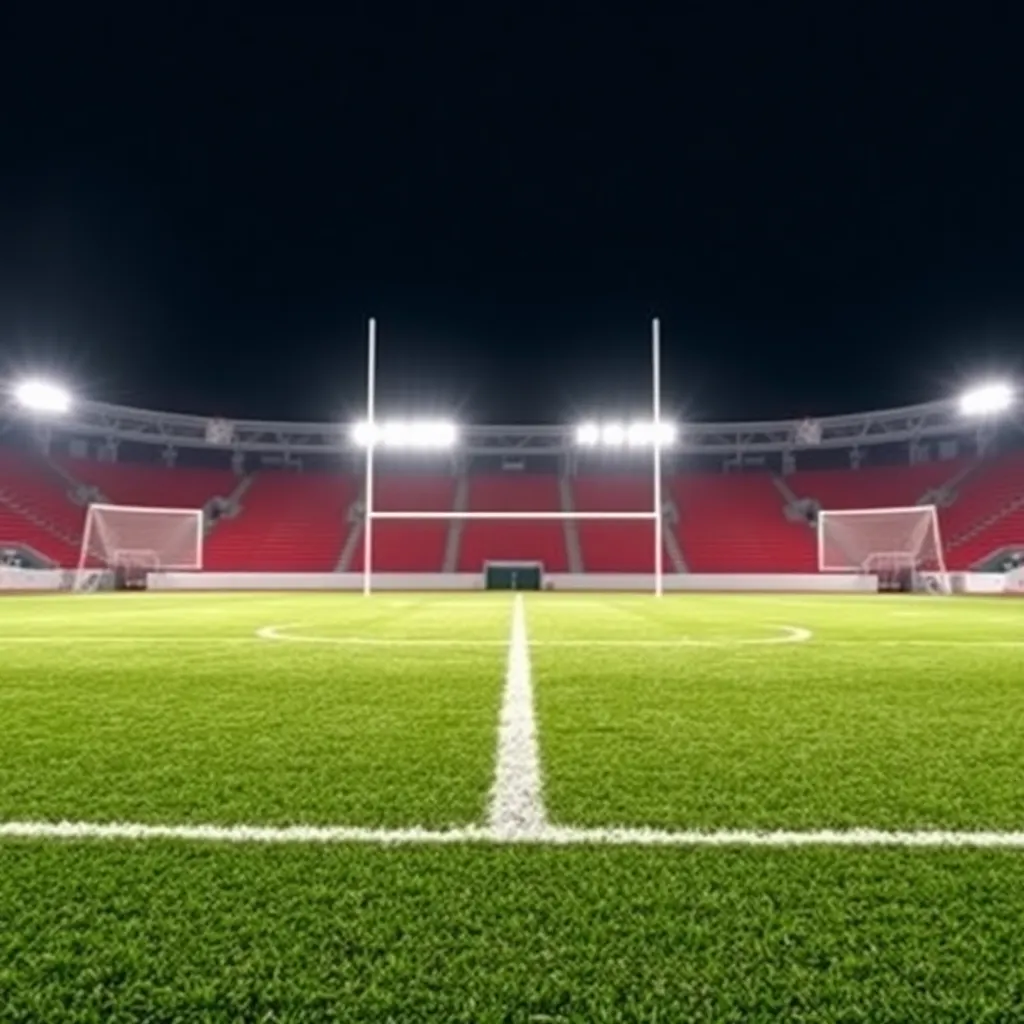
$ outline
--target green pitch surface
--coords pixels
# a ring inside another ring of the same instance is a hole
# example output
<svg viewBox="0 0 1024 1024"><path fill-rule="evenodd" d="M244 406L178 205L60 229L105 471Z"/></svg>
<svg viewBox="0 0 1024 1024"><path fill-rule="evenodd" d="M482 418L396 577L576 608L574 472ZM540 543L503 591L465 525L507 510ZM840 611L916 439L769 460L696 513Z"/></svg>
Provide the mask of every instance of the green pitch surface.
<svg viewBox="0 0 1024 1024"><path fill-rule="evenodd" d="M0 836L0 1002L5 1020L778 1020L1014 1020L1024 980L1024 604L990 599L695 596L665 598L533 595L523 604L529 663L512 656L514 605L510 596L165 595L0 599ZM762 847L735 845L650 848L650 832L864 829L944 836L941 848ZM289 833L289 844L236 842L243 826L365 829L364 842L311 842L319 833ZM529 801L544 824L510 845L499 827L501 792ZM130 838L133 826L221 826L220 841ZM55 839L48 828L62 821L113 827L121 839ZM981 829L1005 849L967 849L948 844ZM616 848L594 843L609 828L622 828Z"/></svg>

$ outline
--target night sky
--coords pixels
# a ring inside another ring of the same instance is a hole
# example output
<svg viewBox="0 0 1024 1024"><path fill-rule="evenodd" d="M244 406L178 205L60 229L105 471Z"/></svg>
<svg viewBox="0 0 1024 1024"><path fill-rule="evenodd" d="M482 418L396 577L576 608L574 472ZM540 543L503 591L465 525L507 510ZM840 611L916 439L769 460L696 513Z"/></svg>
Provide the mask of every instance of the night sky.
<svg viewBox="0 0 1024 1024"><path fill-rule="evenodd" d="M89 396L110 401L229 416L311 419L356 415L362 409L366 317L380 318L382 407L453 412L466 422L559 422L604 409L628 414L649 396L649 318L663 319L666 403L677 415L706 420L839 413L936 398L982 372L1020 372L1024 333L1024 89L1021 21L984 4L885 4L670 4L661 16L608 16L609 5L578 5L575 15L525 16L519 4L421 5L419 14L379 5L376 17L297 18L214 17L184 3L138 18L4 15L0 35L0 372L54 371Z"/></svg>

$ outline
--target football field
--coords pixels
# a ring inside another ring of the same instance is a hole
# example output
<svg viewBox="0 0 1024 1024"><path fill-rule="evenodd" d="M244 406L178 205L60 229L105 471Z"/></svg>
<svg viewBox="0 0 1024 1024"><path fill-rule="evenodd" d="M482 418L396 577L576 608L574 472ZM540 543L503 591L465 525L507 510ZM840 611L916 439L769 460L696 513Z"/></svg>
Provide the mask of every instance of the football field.
<svg viewBox="0 0 1024 1024"><path fill-rule="evenodd" d="M4 598L0 604L0 991L3 1020L430 1020L465 1021L1013 1019L1024 994L1024 605L1007 599L906 597L509 595L140 595Z"/></svg>

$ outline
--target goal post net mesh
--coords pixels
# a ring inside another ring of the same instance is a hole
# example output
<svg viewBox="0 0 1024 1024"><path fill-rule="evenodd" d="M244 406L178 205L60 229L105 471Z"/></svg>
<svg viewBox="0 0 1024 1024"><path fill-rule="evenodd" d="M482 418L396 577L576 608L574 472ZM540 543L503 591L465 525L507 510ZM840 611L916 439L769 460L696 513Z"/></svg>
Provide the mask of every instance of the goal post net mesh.
<svg viewBox="0 0 1024 1024"><path fill-rule="evenodd" d="M79 574L91 569L124 569L136 572L164 570L192 571L202 569L204 522L202 510L153 508L94 504L88 508L78 564Z"/></svg>
<svg viewBox="0 0 1024 1024"><path fill-rule="evenodd" d="M818 542L819 570L823 572L855 572L876 574L884 584L909 574L913 583L934 582L939 589L948 590L948 581L937 513L934 506L912 506L903 508L851 510L822 510L818 517Z"/></svg>

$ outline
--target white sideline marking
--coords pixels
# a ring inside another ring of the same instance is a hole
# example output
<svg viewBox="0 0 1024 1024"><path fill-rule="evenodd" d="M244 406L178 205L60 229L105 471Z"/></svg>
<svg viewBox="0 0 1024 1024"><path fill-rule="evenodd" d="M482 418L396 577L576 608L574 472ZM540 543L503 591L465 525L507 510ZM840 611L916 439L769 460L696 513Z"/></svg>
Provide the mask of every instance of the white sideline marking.
<svg viewBox="0 0 1024 1024"><path fill-rule="evenodd" d="M355 844L383 846L479 844L494 845L663 847L731 847L794 848L799 847L1012 849L1024 851L1024 831L895 830L860 828L840 830L668 830L648 828L586 828L543 825L534 830L505 831L490 827L469 826L449 829L403 828L366 828L341 826L167 825L116 822L106 823L86 822L0 821L0 839L135 841L169 840L200 843L276 845Z"/></svg>
<svg viewBox="0 0 1024 1024"><path fill-rule="evenodd" d="M506 681L500 718L496 764L489 816L490 829L495 834L512 838L536 835L544 831L547 820L543 802L541 770L534 711L531 671L523 595L517 594L514 599L507 660Z"/></svg>

